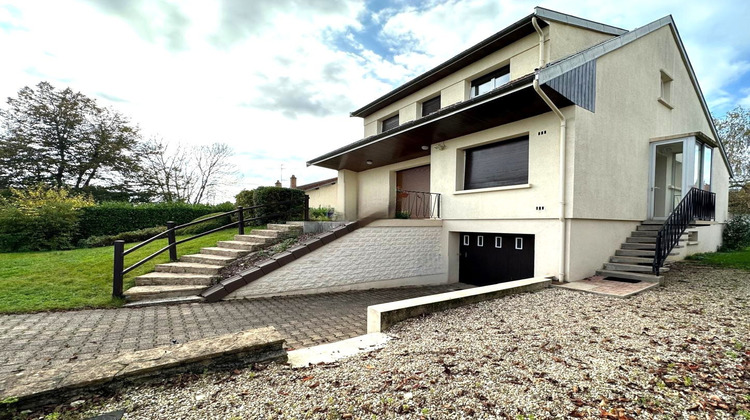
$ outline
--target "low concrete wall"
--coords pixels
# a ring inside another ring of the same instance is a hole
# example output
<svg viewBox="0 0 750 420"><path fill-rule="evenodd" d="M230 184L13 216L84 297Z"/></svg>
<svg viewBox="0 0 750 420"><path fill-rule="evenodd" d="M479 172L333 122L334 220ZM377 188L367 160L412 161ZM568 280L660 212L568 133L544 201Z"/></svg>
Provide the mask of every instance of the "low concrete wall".
<svg viewBox="0 0 750 420"><path fill-rule="evenodd" d="M312 233L319 233L323 232L330 231L338 227L346 224L346 221L334 221L330 222L314 221L298 221L293 222L287 222L287 224L294 225L303 226L303 233L307 234Z"/></svg>
<svg viewBox="0 0 750 420"><path fill-rule="evenodd" d="M440 238L442 227L433 223L422 226L402 226L366 227L354 231L253 281L229 294L225 299L341 291L361 289L447 283L447 275L442 257Z"/></svg>
<svg viewBox="0 0 750 420"><path fill-rule="evenodd" d="M376 305L368 307L367 332L372 333L383 332L397 323L410 318L441 311L514 294L539 290L550 286L551 281L547 278L530 278L521 280L433 295Z"/></svg>

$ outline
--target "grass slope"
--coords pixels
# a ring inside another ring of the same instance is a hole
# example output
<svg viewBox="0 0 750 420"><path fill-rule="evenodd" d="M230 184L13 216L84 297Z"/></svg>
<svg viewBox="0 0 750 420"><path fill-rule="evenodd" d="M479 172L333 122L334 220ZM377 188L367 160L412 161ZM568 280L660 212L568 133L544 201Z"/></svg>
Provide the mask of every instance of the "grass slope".
<svg viewBox="0 0 750 420"><path fill-rule="evenodd" d="M707 253L691 255L686 259L703 264L721 267L742 269L746 270L750 270L750 247L740 251Z"/></svg>
<svg viewBox="0 0 750 420"><path fill-rule="evenodd" d="M122 300L112 298L113 247L103 247L101 248L79 249L64 251L13 253L0 254L0 313L13 313L100 307L115 307L123 304ZM231 239L236 233L236 229L229 229L210 234L178 246L178 256L197 253L203 247L216 246L217 241ZM125 279L125 289L133 286L135 277L152 271L156 264L168 262L168 253L165 252L127 275ZM130 265L160 249L166 245L166 238L154 242L125 257L125 266ZM177 236L178 240L188 236ZM127 248L136 244L127 244Z"/></svg>

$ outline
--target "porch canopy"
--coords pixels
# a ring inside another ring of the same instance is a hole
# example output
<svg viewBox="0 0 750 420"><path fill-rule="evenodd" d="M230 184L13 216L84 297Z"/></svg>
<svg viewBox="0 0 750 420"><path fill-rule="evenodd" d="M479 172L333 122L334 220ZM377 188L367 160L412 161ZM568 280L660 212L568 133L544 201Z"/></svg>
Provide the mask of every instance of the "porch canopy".
<svg viewBox="0 0 750 420"><path fill-rule="evenodd" d="M489 93L443 108L432 114L403 124L393 129L355 142L309 161L307 165L313 165L336 170L348 169L357 172L430 155L430 147L434 144L551 111L549 107L533 89L534 74L529 74L513 81ZM543 85L542 88L559 108L574 104L555 90Z"/></svg>

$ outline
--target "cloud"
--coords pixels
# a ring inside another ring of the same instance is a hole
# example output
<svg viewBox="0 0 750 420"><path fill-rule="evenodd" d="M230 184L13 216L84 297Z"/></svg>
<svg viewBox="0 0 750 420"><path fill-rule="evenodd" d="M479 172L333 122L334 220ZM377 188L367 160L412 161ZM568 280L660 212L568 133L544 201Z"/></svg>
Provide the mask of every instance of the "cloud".
<svg viewBox="0 0 750 420"><path fill-rule="evenodd" d="M125 103L129 102L128 100L112 95L107 94L102 92L97 92L96 95L104 99L114 102L121 103Z"/></svg>
<svg viewBox="0 0 750 420"><path fill-rule="evenodd" d="M178 4L160 0L131 0L127 1L115 0L89 0L92 4L100 9L105 13L120 17L133 27L136 33L150 43L163 43L166 48L171 51L181 51L187 48L185 33L190 22L186 15L180 10Z"/></svg>

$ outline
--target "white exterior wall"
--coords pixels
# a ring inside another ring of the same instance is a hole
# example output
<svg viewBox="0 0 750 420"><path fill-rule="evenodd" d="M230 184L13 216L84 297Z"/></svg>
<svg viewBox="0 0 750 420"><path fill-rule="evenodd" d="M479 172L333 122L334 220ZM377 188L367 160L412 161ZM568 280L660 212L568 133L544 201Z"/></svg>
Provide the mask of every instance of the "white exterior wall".
<svg viewBox="0 0 750 420"><path fill-rule="evenodd" d="M358 209L359 219L363 218L375 216L384 218L393 217L395 213L395 202L396 172L402 170L425 165L430 163L430 156L376 168L358 173Z"/></svg>
<svg viewBox="0 0 750 420"><path fill-rule="evenodd" d="M309 202L310 208L327 207L336 207L338 199L338 184L333 184L310 190L304 192L310 197Z"/></svg>
<svg viewBox="0 0 750 420"><path fill-rule="evenodd" d="M441 284L447 282L447 275L442 257L441 236L442 228L438 226L386 226L382 227L363 227L327 245L288 264L230 294L226 299L294 294L315 293L361 289L418 285Z"/></svg>

